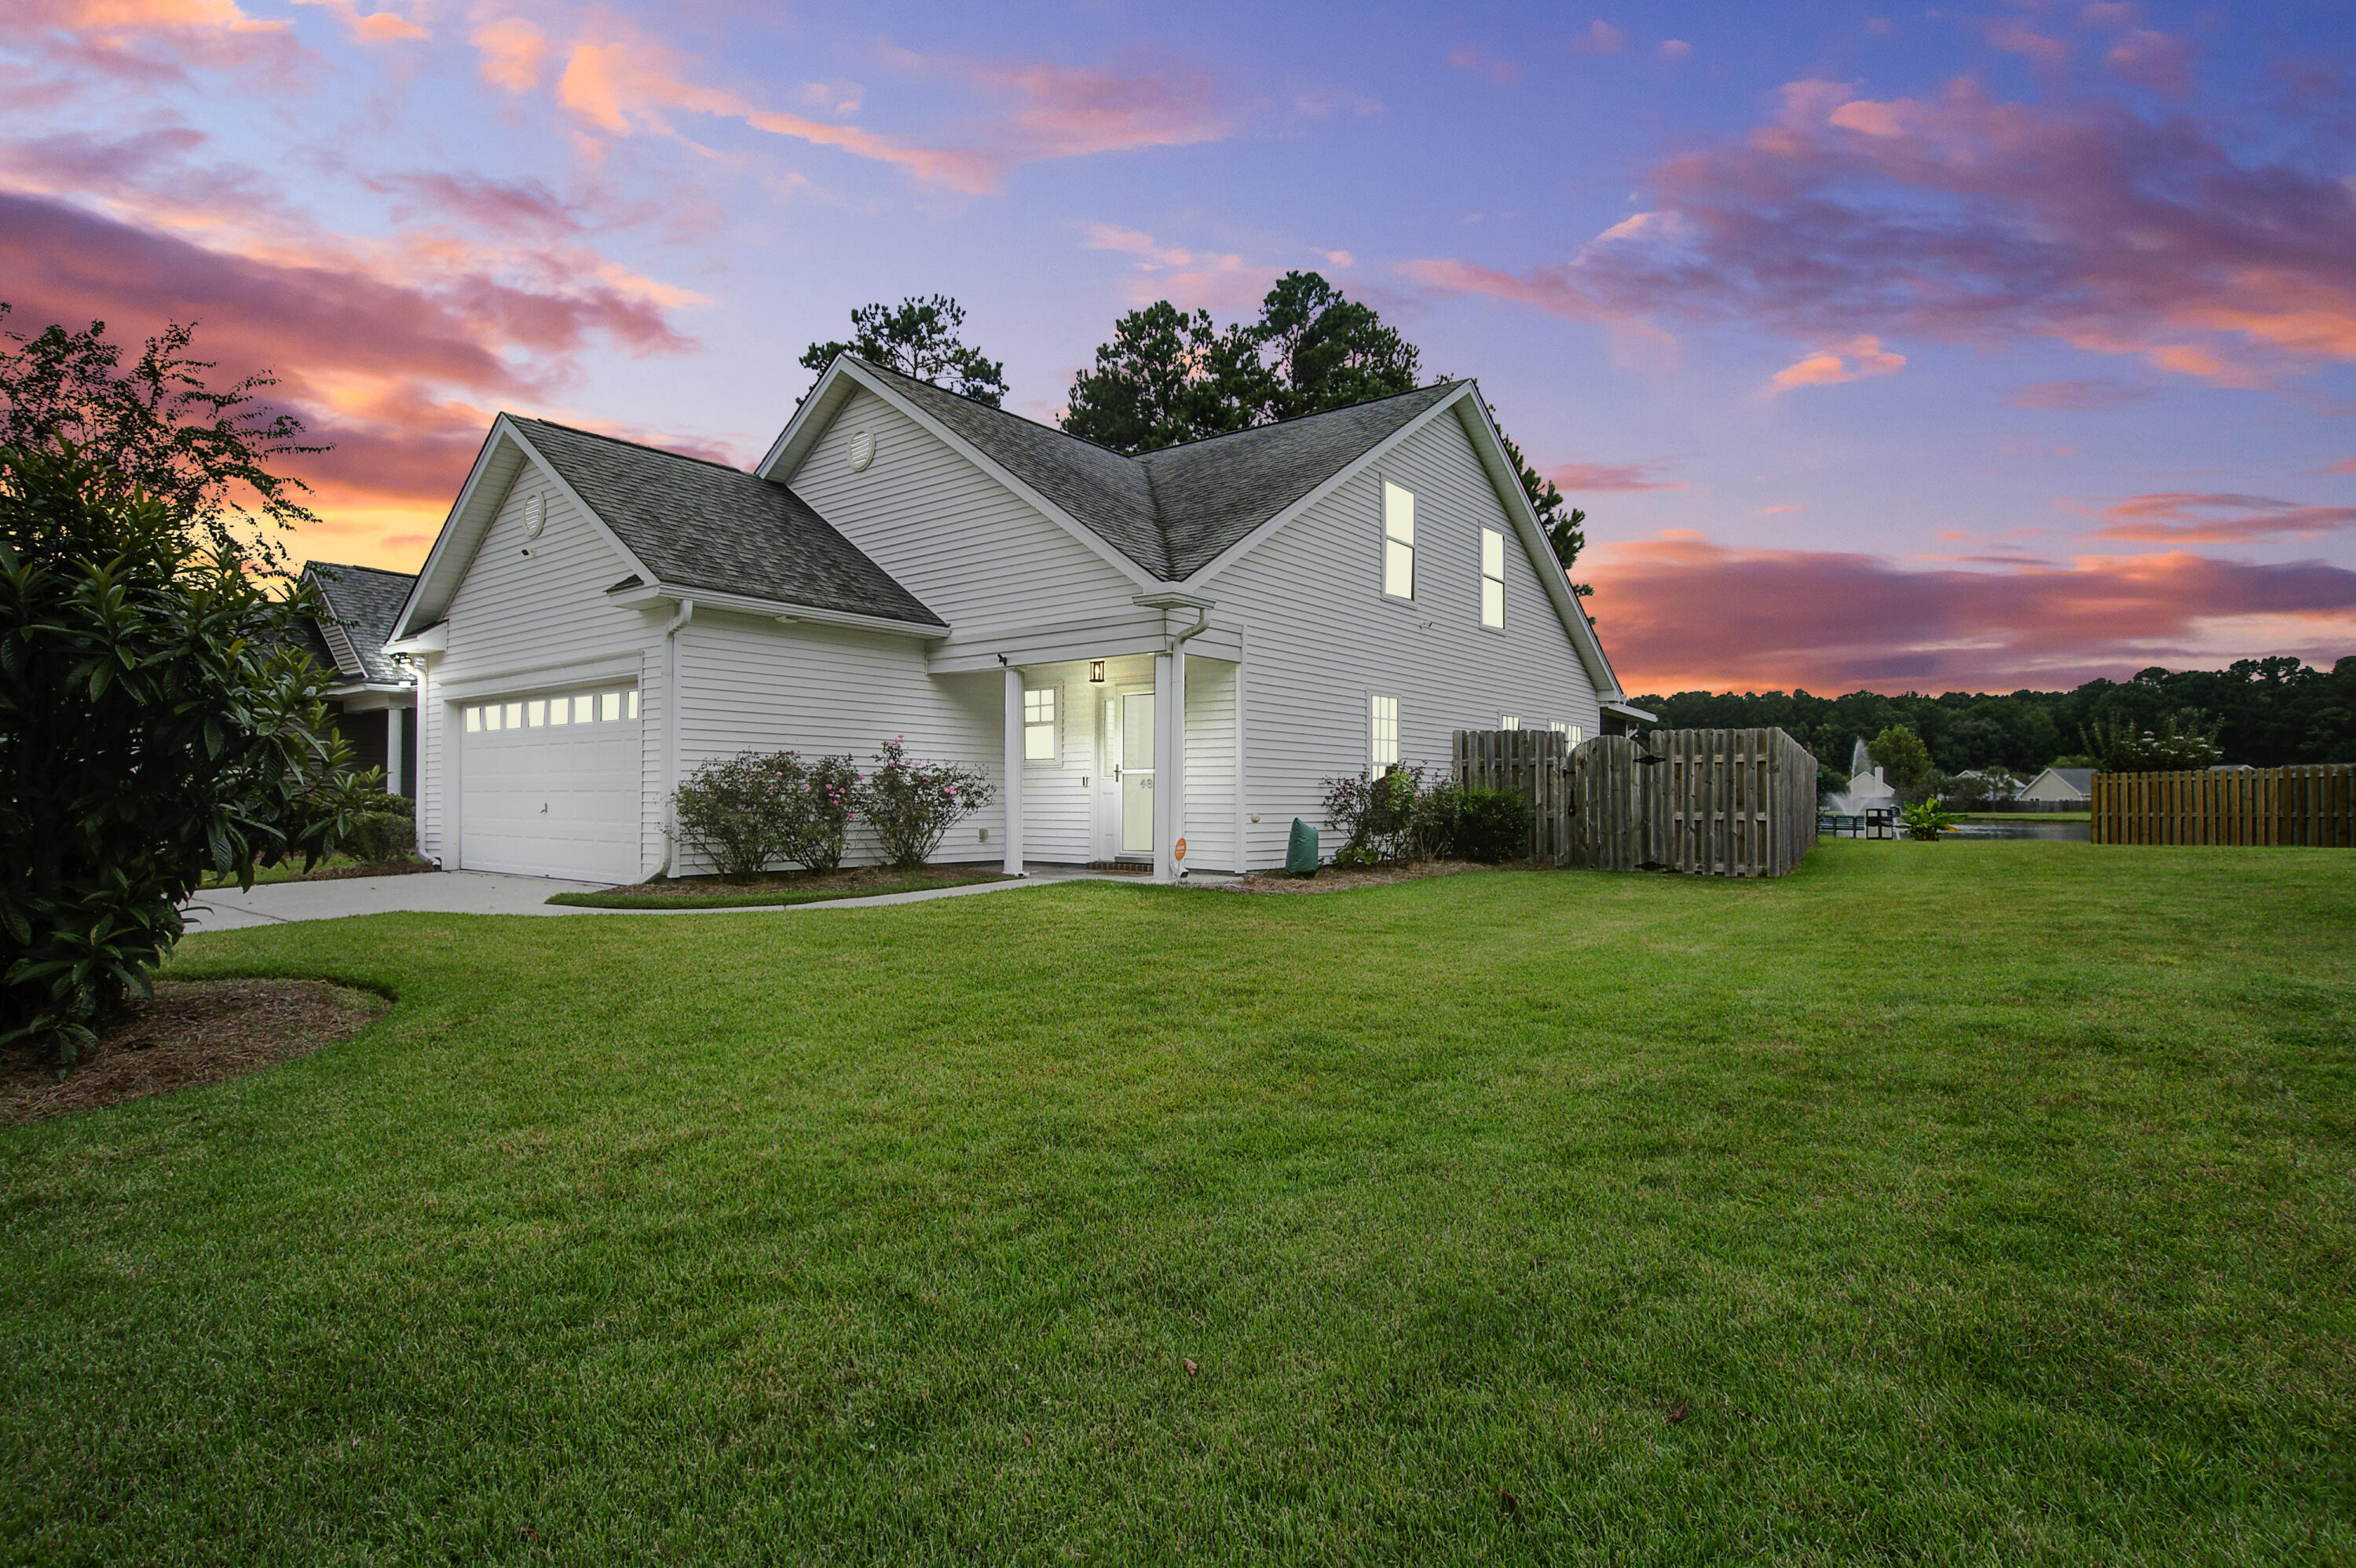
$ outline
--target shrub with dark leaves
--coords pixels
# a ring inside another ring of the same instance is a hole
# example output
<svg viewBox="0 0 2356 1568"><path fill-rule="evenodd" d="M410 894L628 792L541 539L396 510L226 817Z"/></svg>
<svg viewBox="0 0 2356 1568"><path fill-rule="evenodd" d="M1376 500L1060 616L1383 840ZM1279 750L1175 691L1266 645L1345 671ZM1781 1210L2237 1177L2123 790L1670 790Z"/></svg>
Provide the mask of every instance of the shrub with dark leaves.
<svg viewBox="0 0 2356 1568"><path fill-rule="evenodd" d="M124 490L120 478L68 447L48 452L0 448L0 1042L32 1038L70 1064L130 997L149 995L152 973L183 933L179 907L214 873L251 885L257 868L299 858L307 868L337 848L380 794L381 774L353 775L320 699L317 671L300 650L296 616L316 606L276 592L233 544L194 543L197 531L173 505Z"/></svg>
<svg viewBox="0 0 2356 1568"><path fill-rule="evenodd" d="M886 859L896 867L916 867L929 861L952 826L990 805L997 792L980 770L952 763L912 762L906 758L904 737L883 742L873 769L858 791L858 808L878 837Z"/></svg>

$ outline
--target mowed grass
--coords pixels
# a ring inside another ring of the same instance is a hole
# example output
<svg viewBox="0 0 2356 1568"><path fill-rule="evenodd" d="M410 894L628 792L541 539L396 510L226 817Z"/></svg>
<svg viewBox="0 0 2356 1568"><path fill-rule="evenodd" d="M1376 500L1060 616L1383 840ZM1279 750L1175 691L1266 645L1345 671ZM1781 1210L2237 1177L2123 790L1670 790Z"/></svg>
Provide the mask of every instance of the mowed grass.
<svg viewBox="0 0 2356 1568"><path fill-rule="evenodd" d="M388 991L399 1006L360 1037L239 1083L0 1132L0 1533L9 1559L55 1562L1494 1562L2344 1563L2356 1556L2356 856L1996 843L1830 843L1779 884L1582 873L1470 875L1306 899L1083 883L877 910L681 919L391 916L196 936L177 974L321 976Z"/></svg>

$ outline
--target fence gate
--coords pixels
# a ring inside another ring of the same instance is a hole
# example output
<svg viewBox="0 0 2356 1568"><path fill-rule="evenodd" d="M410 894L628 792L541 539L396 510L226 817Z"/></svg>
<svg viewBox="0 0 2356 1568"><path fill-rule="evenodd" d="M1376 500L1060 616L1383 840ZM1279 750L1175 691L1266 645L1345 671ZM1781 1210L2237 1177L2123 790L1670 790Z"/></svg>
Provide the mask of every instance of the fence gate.
<svg viewBox="0 0 2356 1568"><path fill-rule="evenodd" d="M1548 863L1601 869L1670 869L1697 874L1740 877L1785 876L1815 843L1817 765L1813 756L1780 729L1654 731L1647 739L1600 736L1565 753L1564 736L1546 731L1458 731L1453 743L1458 783L1515 789L1534 805L1532 858Z"/></svg>

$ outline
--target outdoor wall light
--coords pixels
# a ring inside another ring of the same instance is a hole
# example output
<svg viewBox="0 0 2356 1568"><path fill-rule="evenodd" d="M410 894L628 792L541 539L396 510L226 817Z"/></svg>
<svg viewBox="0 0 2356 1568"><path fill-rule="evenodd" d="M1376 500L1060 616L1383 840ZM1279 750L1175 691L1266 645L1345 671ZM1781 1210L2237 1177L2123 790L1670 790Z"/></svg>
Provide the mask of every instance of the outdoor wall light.
<svg viewBox="0 0 2356 1568"><path fill-rule="evenodd" d="M1090 661L1088 679L1091 684L1103 684L1106 679L1106 662L1100 659Z"/></svg>

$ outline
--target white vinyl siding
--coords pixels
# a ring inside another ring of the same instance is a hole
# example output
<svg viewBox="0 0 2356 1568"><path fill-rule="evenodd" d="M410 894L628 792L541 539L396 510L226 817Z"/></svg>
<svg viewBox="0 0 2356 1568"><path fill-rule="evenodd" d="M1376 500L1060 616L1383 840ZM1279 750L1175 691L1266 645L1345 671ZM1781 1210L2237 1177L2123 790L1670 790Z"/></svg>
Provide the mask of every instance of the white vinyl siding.
<svg viewBox="0 0 2356 1568"><path fill-rule="evenodd" d="M938 677L925 673L921 644L904 637L800 623L783 626L761 617L702 611L679 633L681 684L678 744L681 777L702 763L750 751L798 750L804 757L848 753L863 773L881 741L902 735L911 759L956 762L981 768L1003 794L1002 677L998 674ZM942 861L990 860L1001 855L1003 805L995 804L953 827L937 853ZM854 825L846 859L854 865L877 859L873 838ZM699 872L706 868L684 855L674 871Z"/></svg>
<svg viewBox="0 0 2356 1568"><path fill-rule="evenodd" d="M1415 553L1416 549L1415 496L1404 487L1386 480L1382 486L1382 512L1384 527L1383 590L1387 596L1412 600L1415 595Z"/></svg>
<svg viewBox="0 0 2356 1568"><path fill-rule="evenodd" d="M849 399L787 481L798 495L965 639L987 635L992 629L1103 617L1110 610L1128 611L1140 584L901 411L862 389ZM874 460L865 470L853 470L849 448L854 432L871 431L877 440Z"/></svg>
<svg viewBox="0 0 2356 1568"><path fill-rule="evenodd" d="M1376 773L1400 762L1398 701L1395 696L1371 695L1369 700L1369 759L1371 771Z"/></svg>
<svg viewBox="0 0 2356 1568"><path fill-rule="evenodd" d="M1184 834L1189 845L1185 866L1194 872L1242 869L1237 843L1236 756L1236 666L1225 661L1192 656L1187 658L1185 718Z"/></svg>
<svg viewBox="0 0 2356 1568"><path fill-rule="evenodd" d="M1500 712L1556 714L1593 732L1600 714L1593 688L1526 548L1458 416L1451 410L1383 454L1380 475L1364 470L1201 586L1219 605L1214 620L1246 627L1246 741L1249 755L1250 868L1281 864L1292 817L1322 822L1323 779L1361 771L1369 754L1369 690L1398 699L1400 762L1447 769L1453 730L1490 728ZM1367 571L1368 518L1379 515L1386 479L1415 496L1426 566L1412 603L1382 594ZM1502 631L1479 625L1479 528L1505 535L1504 581L1513 613Z"/></svg>
<svg viewBox="0 0 2356 1568"><path fill-rule="evenodd" d="M1481 530L1481 624L1485 627L1501 629L1505 625L1505 535L1497 529L1484 528Z"/></svg>
<svg viewBox="0 0 2356 1568"><path fill-rule="evenodd" d="M659 647L659 620L613 603L605 591L630 570L591 519L535 464L524 459L446 607L447 652L432 659L420 709L417 760L422 853L454 868L461 852L464 720L461 708L444 699L455 689L472 702L487 685L546 688L567 685L566 666L626 666L633 680L647 680L645 650ZM641 728L640 869L659 866L663 848L660 830L658 727L650 722ZM526 541L528 504L537 497L542 507L541 536Z"/></svg>

